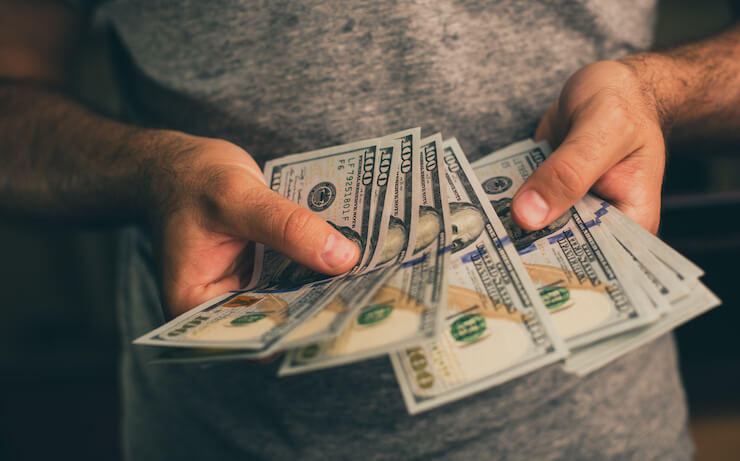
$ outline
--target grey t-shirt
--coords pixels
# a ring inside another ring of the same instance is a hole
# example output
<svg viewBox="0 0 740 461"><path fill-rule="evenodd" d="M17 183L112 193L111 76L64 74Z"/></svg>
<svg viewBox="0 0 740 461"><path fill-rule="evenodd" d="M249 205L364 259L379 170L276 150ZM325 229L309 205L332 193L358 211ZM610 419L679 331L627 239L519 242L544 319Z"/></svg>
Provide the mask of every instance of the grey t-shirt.
<svg viewBox="0 0 740 461"><path fill-rule="evenodd" d="M390 1L244 1L113 0L98 6L98 18L111 22L136 70L123 76L132 110L143 122L231 140L248 150L259 162L277 156L355 140L415 126L456 136L471 160L532 133L539 118L570 74L589 62L629 54L650 46L654 0L497 1L451 0L403 2ZM131 229L122 238L117 300L124 343L122 365L125 451L130 459L468 459L690 459L693 449L686 428L686 408L672 340L666 336L584 379L572 377L555 365L458 402L412 417L407 414L387 357L298 376L276 378L277 364L265 366L242 361L209 365L148 365L151 351L130 345L131 339L163 323L148 237Z"/></svg>

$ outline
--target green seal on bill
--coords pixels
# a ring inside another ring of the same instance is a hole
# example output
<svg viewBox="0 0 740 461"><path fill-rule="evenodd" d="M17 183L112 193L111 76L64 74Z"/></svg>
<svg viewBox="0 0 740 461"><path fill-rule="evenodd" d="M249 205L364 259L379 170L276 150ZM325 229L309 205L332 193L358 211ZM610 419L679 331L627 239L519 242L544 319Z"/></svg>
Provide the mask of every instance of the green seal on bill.
<svg viewBox="0 0 740 461"><path fill-rule="evenodd" d="M570 299L570 292L566 287L550 286L545 286L539 292L540 296L544 303L547 309L551 311L559 309L565 306Z"/></svg>
<svg viewBox="0 0 740 461"><path fill-rule="evenodd" d="M230 322L232 326L241 326L254 323L266 317L266 315L261 313L249 313L251 314L246 314L234 319Z"/></svg>
<svg viewBox="0 0 740 461"><path fill-rule="evenodd" d="M450 330L451 335L456 341L466 343L473 343L482 337L487 327L485 319L480 314L466 314L457 320L451 325Z"/></svg>
<svg viewBox="0 0 740 461"><path fill-rule="evenodd" d="M386 304L378 304L369 306L358 315L357 322L360 326L371 326L379 323L387 318L393 310L393 306Z"/></svg>

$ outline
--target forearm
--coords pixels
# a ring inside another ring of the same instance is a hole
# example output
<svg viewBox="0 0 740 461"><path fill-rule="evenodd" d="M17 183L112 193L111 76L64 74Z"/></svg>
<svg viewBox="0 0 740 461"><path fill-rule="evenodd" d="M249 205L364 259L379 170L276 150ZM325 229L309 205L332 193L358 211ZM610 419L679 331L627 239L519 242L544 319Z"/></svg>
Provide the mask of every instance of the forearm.
<svg viewBox="0 0 740 461"><path fill-rule="evenodd" d="M664 130L673 141L691 138L718 138L723 141L735 142L740 140L740 25L736 25L719 35L665 52L654 52L635 55L621 60L636 70L643 84L644 90L656 103Z"/></svg>
<svg viewBox="0 0 740 461"><path fill-rule="evenodd" d="M152 188L156 182L160 186L168 181L157 181L156 176L169 174L161 157L171 155L181 149L185 137L179 133L144 129L117 122L93 113L61 93L36 85L8 81L0 83L0 212L31 217L57 218L100 222L105 221L122 222L145 219L147 207L152 207L152 197L165 195L153 193Z"/></svg>

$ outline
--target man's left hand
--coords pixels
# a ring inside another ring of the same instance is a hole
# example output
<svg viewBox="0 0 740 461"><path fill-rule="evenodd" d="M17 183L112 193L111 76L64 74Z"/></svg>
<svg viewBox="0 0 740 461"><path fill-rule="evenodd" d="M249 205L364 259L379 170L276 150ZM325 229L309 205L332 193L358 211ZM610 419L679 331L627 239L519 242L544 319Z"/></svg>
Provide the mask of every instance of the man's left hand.
<svg viewBox="0 0 740 461"><path fill-rule="evenodd" d="M561 215L590 190L613 203L621 210L653 233L657 232L660 218L661 188L665 162L665 147L662 119L658 103L641 80L638 70L627 62L603 61L586 66L569 78L557 100L553 103L539 124L535 136L535 140L547 139L556 150L531 176L514 197L512 210L514 219L523 228L532 230L544 227Z"/></svg>

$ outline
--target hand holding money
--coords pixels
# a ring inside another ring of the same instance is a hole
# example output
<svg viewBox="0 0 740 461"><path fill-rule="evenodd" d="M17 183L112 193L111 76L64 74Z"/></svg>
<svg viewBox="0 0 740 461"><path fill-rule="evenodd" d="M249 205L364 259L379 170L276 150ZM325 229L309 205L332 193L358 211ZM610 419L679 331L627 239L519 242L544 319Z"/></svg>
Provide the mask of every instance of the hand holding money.
<svg viewBox="0 0 740 461"><path fill-rule="evenodd" d="M547 111L536 132L535 139L549 141L556 150L537 170L513 199L512 215L518 224L529 230L539 229L552 222L591 190L613 203L629 216L653 233L657 231L660 218L661 189L665 159L665 147L662 127L663 123L655 97L646 93L638 71L627 62L605 61L586 66L571 77L564 87L560 96Z"/></svg>
<svg viewBox="0 0 740 461"><path fill-rule="evenodd" d="M137 339L135 343L172 348L161 361L191 362L263 358L287 350L279 375L304 373L389 354L409 413L427 411L562 360L565 371L584 376L716 305L720 301L700 283L701 270L608 202L587 193L548 225L532 231L517 225L511 203L554 156L546 142L521 141L469 163L457 139L442 140L440 133L421 139L419 128L272 160L264 168L270 191L253 178L235 176L266 203L277 206L276 230L283 231L295 209L313 209L317 233L326 225L348 237L359 250L358 262L347 275L325 276L294 260L268 246L256 245L251 281L232 280L246 288L224 293ZM207 223L233 223L211 209ZM326 238L284 234L320 246ZM256 241L270 228L244 227ZM239 201L232 191L220 200ZM231 209L227 201L214 210ZM243 210L234 216L254 217Z"/></svg>
<svg viewBox="0 0 740 461"><path fill-rule="evenodd" d="M167 165L156 165L148 170L158 178L146 182L158 186L151 192L155 210L152 218L159 233L154 237L158 247L164 302L170 313L175 316L217 295L243 287L249 279L252 267L253 252L248 251L248 241L262 242L309 268L328 274L346 273L356 262L359 255L357 247L317 215L272 191L266 186L262 173L254 160L242 149L226 141L182 135L179 140L180 147L177 154L166 156Z"/></svg>

